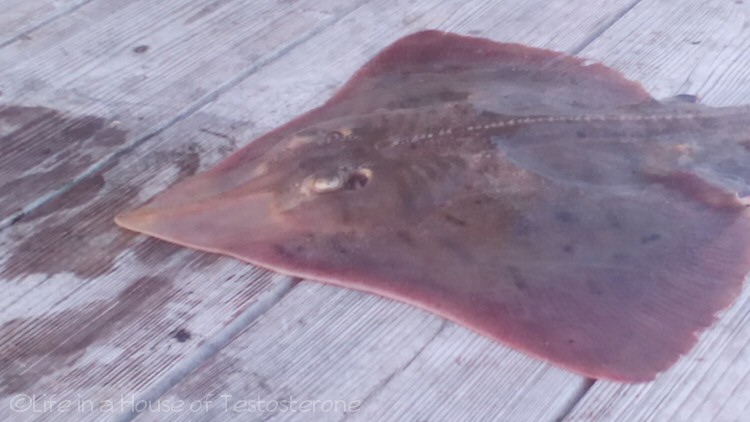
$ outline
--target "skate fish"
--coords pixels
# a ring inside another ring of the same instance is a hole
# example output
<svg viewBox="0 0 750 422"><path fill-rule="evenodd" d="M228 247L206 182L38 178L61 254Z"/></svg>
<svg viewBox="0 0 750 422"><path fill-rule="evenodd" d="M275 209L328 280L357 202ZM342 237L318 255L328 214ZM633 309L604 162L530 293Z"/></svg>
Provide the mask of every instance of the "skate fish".
<svg viewBox="0 0 750 422"><path fill-rule="evenodd" d="M371 59L325 104L258 138L211 169L175 184L143 207L115 218L123 227L195 249L228 255L275 271L382 295L421 307L514 348L586 376L628 382L648 382L694 346L699 332L714 323L716 313L736 299L750 266L750 217L747 198L750 178L750 107L707 108L685 95L657 102L638 84L609 68L557 52L436 31L424 31L400 39Z"/></svg>

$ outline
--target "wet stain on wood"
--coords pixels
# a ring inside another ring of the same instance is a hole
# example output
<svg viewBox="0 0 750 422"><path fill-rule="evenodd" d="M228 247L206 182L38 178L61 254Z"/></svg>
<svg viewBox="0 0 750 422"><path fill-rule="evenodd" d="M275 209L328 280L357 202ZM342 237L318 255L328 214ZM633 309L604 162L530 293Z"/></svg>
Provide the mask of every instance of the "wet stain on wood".
<svg viewBox="0 0 750 422"><path fill-rule="evenodd" d="M182 249L166 242L154 239L148 239L134 249L134 254L138 261L147 266L160 265L164 262Z"/></svg>
<svg viewBox="0 0 750 422"><path fill-rule="evenodd" d="M112 301L99 301L75 311L69 310L38 318L21 318L8 321L0 327L0 394L8 395L23 392L41 378L67 366L72 366L84 354L86 349L96 343L103 343L114 334L118 332L118 327L128 325L142 316L144 311L158 306L157 297L166 295L172 285L172 281L164 277L143 277L138 279L124 290Z"/></svg>
<svg viewBox="0 0 750 422"><path fill-rule="evenodd" d="M0 164L8 181L0 184L0 218L8 217L39 196L60 188L94 163L95 159L91 154L103 154L102 149L111 150L125 143L127 136L127 131L117 126L115 122L98 116L86 115L77 116L44 107L32 107L6 104L0 106Z"/></svg>
<svg viewBox="0 0 750 422"><path fill-rule="evenodd" d="M108 221L111 211L130 203L137 194L139 189L132 187L123 187L109 194L105 200L94 200L105 185L101 175L97 174L81 182L68 192L51 201L28 215L21 218L18 222L28 222L46 216L47 220L40 224L12 250L0 274L4 278L12 280L31 274L55 274L68 272L84 278L95 278L113 270L116 256L134 236L114 231Z"/></svg>

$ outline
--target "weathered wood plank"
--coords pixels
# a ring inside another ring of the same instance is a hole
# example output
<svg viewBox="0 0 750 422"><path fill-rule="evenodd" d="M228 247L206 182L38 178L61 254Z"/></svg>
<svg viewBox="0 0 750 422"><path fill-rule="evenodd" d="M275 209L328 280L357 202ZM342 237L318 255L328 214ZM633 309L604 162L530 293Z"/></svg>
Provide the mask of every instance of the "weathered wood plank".
<svg viewBox="0 0 750 422"><path fill-rule="evenodd" d="M35 31L33 37L22 39L0 50L0 98L6 107L0 115L0 124L8 136L0 146L0 224L12 216L68 186L70 181L93 169L117 151L125 149L190 113L262 66L339 17L341 12L356 7L357 3L338 0L288 2L272 0L253 2L253 8L242 1L216 1L212 3L173 1L154 2L146 0L133 1L101 0L89 4ZM44 106L55 110L13 108L19 106ZM19 114L32 120L28 125L18 124Z"/></svg>
<svg viewBox="0 0 750 422"><path fill-rule="evenodd" d="M303 283L204 367L176 387L160 400L164 403L193 403L209 398L210 405L202 408L206 420L264 420L274 414L283 420L339 420L345 417L356 420L553 420L581 380L561 370L540 364L431 314L404 304L316 283ZM166 415L152 412L144 420L193 420L195 413L177 412ZM273 409L283 405L282 400L289 400L292 406L317 406L317 412ZM255 401L256 409L250 408L250 401Z"/></svg>
<svg viewBox="0 0 750 422"><path fill-rule="evenodd" d="M627 75L643 80L649 89L663 96L685 93L699 95L705 103L713 105L737 105L750 103L750 28L746 25L750 18L741 4L734 2L710 2L694 0L681 2L679 7L659 1L644 0L583 53L594 56L607 52L605 61L623 70ZM626 420L649 421L747 421L750 408L750 290L746 289L739 300L719 318L715 326L702 335L695 349L680 360L674 368L648 384L632 386L597 381L565 421L617 421Z"/></svg>
<svg viewBox="0 0 750 422"><path fill-rule="evenodd" d="M750 70L747 65L750 54L750 33L747 27L750 20L750 6L741 2L717 2L702 0L690 0L677 5L651 0L643 0L626 15L588 47L582 51L582 55L599 59L623 72L627 77L642 82L645 88L658 99L682 93L698 95L703 103L716 106L746 104L750 102Z"/></svg>
<svg viewBox="0 0 750 422"><path fill-rule="evenodd" d="M41 406L54 400L118 401L140 395L163 377L174 366L187 359L239 315L279 288L279 280L276 276L234 262L170 250L162 245L143 243L118 259L118 269L98 279L81 280L65 273L44 277L30 276L19 282L31 285L28 293L9 303L0 326L0 415L5 420L35 420L43 414L56 419L65 415L53 408L49 413L23 407L14 412L12 400L35 395L35 404ZM66 415L73 421L102 418L102 412L84 412ZM142 262L143 256L152 256L159 264L159 271L154 271ZM103 415L120 413L106 410ZM13 284L3 287L13 290Z"/></svg>
<svg viewBox="0 0 750 422"><path fill-rule="evenodd" d="M34 30L53 20L65 15L86 3L93 0L65 0L61 1L45 0L37 0L33 1L25 0L3 0L2 5L2 13L0 13L0 48L22 37L30 37L29 32Z"/></svg>

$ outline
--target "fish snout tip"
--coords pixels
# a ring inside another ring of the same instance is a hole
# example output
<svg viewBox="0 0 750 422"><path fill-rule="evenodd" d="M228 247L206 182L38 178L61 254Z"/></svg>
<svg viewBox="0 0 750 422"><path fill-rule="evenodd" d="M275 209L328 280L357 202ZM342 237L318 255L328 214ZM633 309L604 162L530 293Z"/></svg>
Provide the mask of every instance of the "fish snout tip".
<svg viewBox="0 0 750 422"><path fill-rule="evenodd" d="M148 213L144 213L141 209L133 209L135 210L126 211L115 215L114 220L116 225L124 229L136 232L145 232L148 220L149 220Z"/></svg>

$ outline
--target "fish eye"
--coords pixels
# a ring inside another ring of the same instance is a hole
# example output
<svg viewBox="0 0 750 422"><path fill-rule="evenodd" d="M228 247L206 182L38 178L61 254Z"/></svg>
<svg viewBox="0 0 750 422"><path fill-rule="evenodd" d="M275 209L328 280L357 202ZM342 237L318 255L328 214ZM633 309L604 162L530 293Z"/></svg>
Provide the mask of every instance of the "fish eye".
<svg viewBox="0 0 750 422"><path fill-rule="evenodd" d="M312 189L317 193L321 193L334 191L339 189L343 186L343 182L342 178L338 175L331 175L329 176L319 176L314 178L312 182Z"/></svg>
<svg viewBox="0 0 750 422"><path fill-rule="evenodd" d="M336 191L342 189L348 191L354 191L365 187L370 181L373 174L371 170L367 168L359 168L348 171L341 171L337 174L312 177L309 185L312 191L316 193L324 193Z"/></svg>

